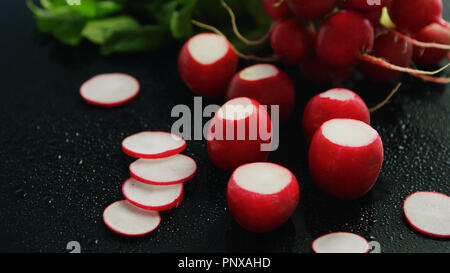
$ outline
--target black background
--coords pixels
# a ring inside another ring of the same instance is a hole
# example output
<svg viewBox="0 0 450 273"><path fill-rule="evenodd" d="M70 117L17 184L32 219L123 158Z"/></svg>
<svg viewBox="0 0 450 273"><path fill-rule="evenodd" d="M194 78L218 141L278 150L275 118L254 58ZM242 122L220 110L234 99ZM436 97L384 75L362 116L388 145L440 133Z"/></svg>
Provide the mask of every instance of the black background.
<svg viewBox="0 0 450 273"><path fill-rule="evenodd" d="M291 121L284 125L281 131L281 145L279 150L271 154L269 161L280 163L293 171L300 183L301 191L300 204L290 220L276 231L260 235L247 232L235 223L227 207L225 196L226 184L230 174L216 169L209 160L204 141L189 141L185 153L195 158L199 166L197 176L186 184L184 201L178 209L162 213L162 223L156 231L142 238L124 238L113 233L104 226L101 217L104 207L121 198L121 185L128 177L128 164L134 160L124 155L120 146L121 140L130 134L144 130L169 130L176 119L170 116L171 108L178 104L193 105L193 97L177 75L176 62L179 44L156 53L101 57L94 46L86 44L76 48L64 46L36 32L34 20L22 1L0 1L0 50L1 54L0 115L0 252L68 252L65 245L70 241L79 241L84 252L310 252L311 241L323 233L342 230L358 233L381 244L382 252L450 252L450 242L421 235L407 226L402 213L402 202L407 195L419 190L430 190L450 194L449 176L450 156L449 146L450 132L449 115L450 87L426 84L406 76L402 78L403 86L390 104L372 115L372 124L379 132L384 143L385 159L381 174L374 189L362 199L349 202L338 201L323 194L315 187L308 173L307 160L307 146L302 135L300 123L302 110L308 98L326 89L311 84L301 78L296 68L286 68L296 81L298 94L297 111ZM137 99L122 107L107 109L90 106L80 99L78 88L87 79L96 74L109 72L130 73L140 80L142 90ZM383 99L395 84L374 85L356 76L344 86L359 92L370 106ZM219 101L204 100L204 105L212 103L223 104ZM447 20L450 9L447 4ZM241 62L241 67L250 64Z"/></svg>

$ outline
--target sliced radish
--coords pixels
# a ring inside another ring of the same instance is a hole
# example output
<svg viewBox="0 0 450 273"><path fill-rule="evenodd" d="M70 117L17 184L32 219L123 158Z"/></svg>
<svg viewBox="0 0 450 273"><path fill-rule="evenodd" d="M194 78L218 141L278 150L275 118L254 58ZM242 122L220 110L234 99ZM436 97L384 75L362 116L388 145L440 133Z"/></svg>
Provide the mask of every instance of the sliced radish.
<svg viewBox="0 0 450 273"><path fill-rule="evenodd" d="M424 234L436 237L449 238L450 236L450 197L444 194L435 192L417 192L408 196L404 202L403 210L408 223L416 230Z"/></svg>
<svg viewBox="0 0 450 273"><path fill-rule="evenodd" d="M336 232L323 235L314 240L312 244L312 248L315 253L368 253L370 248L367 240L361 236L356 234L345 232Z"/></svg>
<svg viewBox="0 0 450 273"><path fill-rule="evenodd" d="M131 176L137 180L144 183L158 185L171 185L185 182L193 178L195 175L197 168L196 162L191 158L185 155L179 154L170 157L158 159L138 159L129 166Z"/></svg>
<svg viewBox="0 0 450 273"><path fill-rule="evenodd" d="M126 236L141 236L150 233L158 227L161 221L159 213L155 211L145 210L130 204L127 200L122 200L113 203L106 208L103 213L103 220L107 227L118 234Z"/></svg>
<svg viewBox="0 0 450 273"><path fill-rule="evenodd" d="M181 152L186 148L186 144L185 140L178 136L170 133L164 132L152 132L143 132L132 135L124 139L122 143L122 148L125 153L133 157L140 158L151 159L167 157L177 154Z"/></svg>
<svg viewBox="0 0 450 273"><path fill-rule="evenodd" d="M128 201L134 205L144 209L158 211L164 211L178 206L181 202L183 198L183 184L165 185L153 185L142 183L132 178L126 180L122 188L122 192L124 196Z"/></svg>
<svg viewBox="0 0 450 273"><path fill-rule="evenodd" d="M111 107L124 104L132 100L138 95L140 88L139 82L133 77L127 74L117 73L113 73L109 74L102 74L95 76L84 83L83 84L80 89L80 95L85 101L93 105Z"/></svg>

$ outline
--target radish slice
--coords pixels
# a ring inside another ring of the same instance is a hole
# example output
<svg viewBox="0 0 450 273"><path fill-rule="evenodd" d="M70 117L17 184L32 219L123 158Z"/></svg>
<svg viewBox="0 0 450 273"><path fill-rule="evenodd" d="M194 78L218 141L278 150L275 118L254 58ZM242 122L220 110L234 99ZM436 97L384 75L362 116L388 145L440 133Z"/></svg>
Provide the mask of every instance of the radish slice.
<svg viewBox="0 0 450 273"><path fill-rule="evenodd" d="M182 154L178 154L170 157L158 159L138 159L129 166L131 176L137 180L144 183L158 185L168 185L182 183L187 181L193 178L196 172L197 168L196 162L191 158Z"/></svg>
<svg viewBox="0 0 450 273"><path fill-rule="evenodd" d="M444 194L435 192L417 192L410 195L405 199L403 208L405 216L409 224L417 231L430 236L446 238L450 238L450 197Z"/></svg>
<svg viewBox="0 0 450 273"><path fill-rule="evenodd" d="M183 198L183 184L165 185L164 186L158 185L151 185L140 182L130 177L123 185L122 190L124 196L128 201L134 205L144 209L156 211L164 211L179 206Z"/></svg>
<svg viewBox="0 0 450 273"><path fill-rule="evenodd" d="M164 132L142 132L130 136L124 139L122 143L122 148L125 153L130 156L138 158L152 159L159 158L168 157L177 154L181 152L186 148L186 144L185 140L178 136L170 133Z"/></svg>
<svg viewBox="0 0 450 273"><path fill-rule="evenodd" d="M353 233L343 232L336 232L323 235L314 240L312 244L312 248L315 253L368 253L370 248L367 240L361 236Z"/></svg>
<svg viewBox="0 0 450 273"><path fill-rule="evenodd" d="M90 104L100 106L112 107L124 104L132 100L138 95L140 88L139 82L133 77L127 74L117 73L113 73L109 74L101 74L93 77L81 85L80 94L83 99Z"/></svg>
<svg viewBox="0 0 450 273"><path fill-rule="evenodd" d="M126 200L122 200L113 203L106 208L103 213L103 220L107 227L113 231L121 235L134 237L135 236L140 236L148 234L157 228L161 221L159 212L141 209L131 204Z"/></svg>

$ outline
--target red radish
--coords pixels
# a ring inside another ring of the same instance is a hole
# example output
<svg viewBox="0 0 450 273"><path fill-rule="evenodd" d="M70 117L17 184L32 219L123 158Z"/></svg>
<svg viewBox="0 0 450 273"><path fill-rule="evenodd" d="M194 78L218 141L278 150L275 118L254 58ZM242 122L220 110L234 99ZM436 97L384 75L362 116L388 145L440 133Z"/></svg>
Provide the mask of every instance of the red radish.
<svg viewBox="0 0 450 273"><path fill-rule="evenodd" d="M374 0L347 0L346 3L352 9L364 12L373 11L377 11L381 10L384 6L389 6L392 2L392 0L380 0L376 1Z"/></svg>
<svg viewBox="0 0 450 273"><path fill-rule="evenodd" d="M122 142L122 149L126 154L136 158L140 158L151 159L167 157L177 154L181 152L186 148L186 144L185 140L178 136L170 133L165 132L153 131L146 131L148 132L143 132L132 135L126 138Z"/></svg>
<svg viewBox="0 0 450 273"><path fill-rule="evenodd" d="M272 0L263 0L263 6L268 15L272 18L273 21L275 21L286 18L292 15L291 14L291 13L288 6L287 1L283 0Z"/></svg>
<svg viewBox="0 0 450 273"><path fill-rule="evenodd" d="M103 220L106 226L113 231L121 235L133 237L138 236L142 236L152 232L158 227L161 221L159 213L155 211L145 210L130 204L127 200L122 200L113 203L106 208L103 213Z"/></svg>
<svg viewBox="0 0 450 273"><path fill-rule="evenodd" d="M138 159L129 166L130 173L133 178L143 183L158 185L169 185L181 183L191 180L195 175L197 168L196 162L191 158L182 154L178 154L170 157L158 159Z"/></svg>
<svg viewBox="0 0 450 273"><path fill-rule="evenodd" d="M266 110L256 101L249 98L235 98L225 103L216 113L210 123L207 138L207 145L208 153L212 161L217 167L227 170L233 170L242 164L266 160L269 154L269 150L263 149L263 145L268 145L271 141L272 135L271 120Z"/></svg>
<svg viewBox="0 0 450 273"><path fill-rule="evenodd" d="M354 67L347 67L335 68L331 66L318 57L317 56L313 56L300 63L299 67L303 75L310 80L317 84L322 85L339 85L340 82L347 78L351 76L354 70Z"/></svg>
<svg viewBox="0 0 450 273"><path fill-rule="evenodd" d="M439 44L450 45L450 29L444 27L438 24L434 23L434 24L429 25L413 35L413 38L422 42L438 43ZM415 47L413 59L416 64L421 65L433 65L438 64L441 60L445 59L450 51L446 50L430 48L423 48Z"/></svg>
<svg viewBox="0 0 450 273"><path fill-rule="evenodd" d="M305 108L302 120L304 135L309 142L312 138L317 129L326 121L336 118L348 118L362 121L370 125L370 114L367 106L360 96L351 90L340 88L332 89L317 95L310 99Z"/></svg>
<svg viewBox="0 0 450 273"><path fill-rule="evenodd" d="M237 69L238 59L236 52L230 42L220 35L209 33L203 33L194 36L186 42L181 50L178 60L178 67L180 75L190 89L195 93L199 95L211 98L221 96L224 92L229 81Z"/></svg>
<svg viewBox="0 0 450 273"><path fill-rule="evenodd" d="M139 82L133 77L127 74L119 73L112 73L108 74L101 74L93 77L81 85L80 94L83 99L90 104L98 106L112 107L124 104L134 99L138 95L140 88Z"/></svg>
<svg viewBox="0 0 450 273"><path fill-rule="evenodd" d="M413 48L412 44L405 40L399 38L393 33L389 32L380 35L375 39L374 46L371 55L384 59L392 64L404 67L408 67L412 59L413 52ZM398 71L393 71L371 63L362 63L360 68L364 75L373 81L378 82L387 82L400 76L402 73Z"/></svg>
<svg viewBox="0 0 450 273"><path fill-rule="evenodd" d="M426 26L433 23L437 23L445 25L446 23L442 18L442 0L395 0L392 5L392 8L389 10L392 20L399 29L405 31L414 33L420 30Z"/></svg>
<svg viewBox="0 0 450 273"><path fill-rule="evenodd" d="M350 119L333 119L326 122L317 130L312 139L309 151L309 165L310 173L313 179L320 188L327 193L340 199L355 199L360 197L367 193L374 185L378 177L383 161L383 147L381 139L376 130L365 123L361 121Z"/></svg>
<svg viewBox="0 0 450 273"><path fill-rule="evenodd" d="M319 0L321 1L315 0L287 0L289 6L292 12L298 16L303 19L317 19L322 17L333 10L336 6L340 0Z"/></svg>
<svg viewBox="0 0 450 273"><path fill-rule="evenodd" d="M441 193L433 192L417 192L408 196L404 202L403 208L405 216L409 224L416 230L424 234L435 237L450 238L450 196Z"/></svg>
<svg viewBox="0 0 450 273"><path fill-rule="evenodd" d="M248 230L256 232L266 232L275 229L287 221L295 210L299 200L299 185L294 175L286 168L277 164L269 163L249 163L241 166L234 171L228 183L227 190L227 198L229 207L232 214L236 221L243 227Z"/></svg>
<svg viewBox="0 0 450 273"><path fill-rule="evenodd" d="M295 107L295 99L296 95L295 88L289 76L284 72L275 66L270 64L258 64L246 68L236 74L231 81L226 92L226 99L228 100L239 97L248 97L253 99L264 105L268 106L269 114L271 111L270 105L279 105L280 114L279 112L280 121L284 121L288 119L292 113Z"/></svg>
<svg viewBox="0 0 450 273"><path fill-rule="evenodd" d="M369 243L366 239L359 235L353 233L345 232L334 232L327 234L323 235L314 240L312 244L312 248L315 253L368 253L370 249Z"/></svg>
<svg viewBox="0 0 450 273"><path fill-rule="evenodd" d="M302 22L295 18L287 19L280 22L273 28L271 35L271 46L277 56L284 62L290 64L297 64L303 60L311 54L313 47L313 40L312 36L303 25Z"/></svg>
<svg viewBox="0 0 450 273"><path fill-rule="evenodd" d="M183 184L165 185L151 185L140 182L132 178L126 180L122 187L122 192L125 198L132 204L138 207L149 210L158 211L163 211L178 207L181 202L183 198Z"/></svg>

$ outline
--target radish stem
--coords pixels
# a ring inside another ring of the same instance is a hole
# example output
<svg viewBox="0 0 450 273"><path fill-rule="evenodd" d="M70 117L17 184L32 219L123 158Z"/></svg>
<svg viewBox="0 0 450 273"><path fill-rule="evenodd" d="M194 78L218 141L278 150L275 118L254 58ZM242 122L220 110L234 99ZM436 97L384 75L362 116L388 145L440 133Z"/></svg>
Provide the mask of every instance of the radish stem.
<svg viewBox="0 0 450 273"><path fill-rule="evenodd" d="M396 86L391 92L382 102L375 106L369 109L370 112L374 112L381 108L389 102L389 101L393 96L399 89L401 87L402 83L401 82L396 85Z"/></svg>
<svg viewBox="0 0 450 273"><path fill-rule="evenodd" d="M411 74L411 75L420 79L427 82L431 82L441 84L446 84L450 83L450 78L446 77L434 77L425 75L415 74Z"/></svg>
<svg viewBox="0 0 450 273"><path fill-rule="evenodd" d="M418 47L427 48L434 48L446 50L450 50L450 45L441 44L437 43L430 43L418 41L391 28L387 27L384 28L393 33L402 39Z"/></svg>

